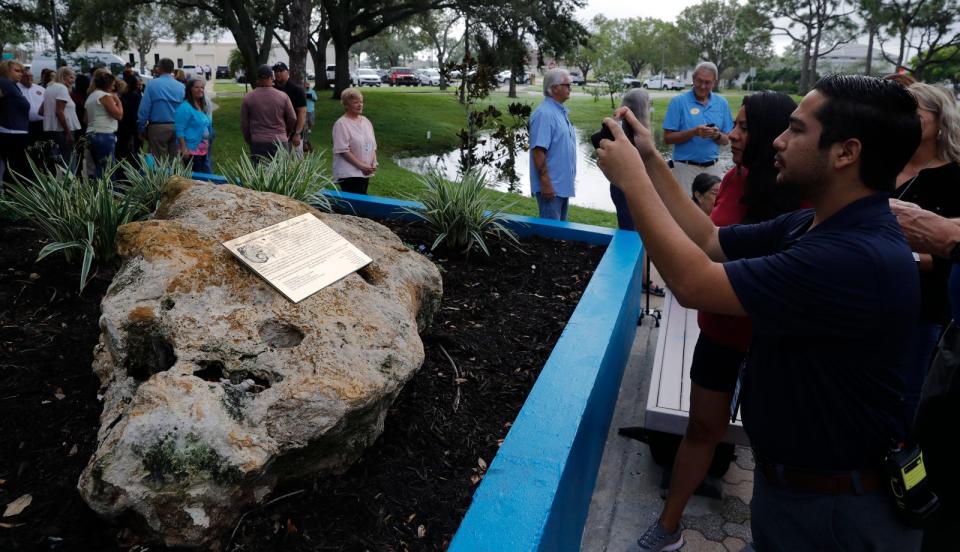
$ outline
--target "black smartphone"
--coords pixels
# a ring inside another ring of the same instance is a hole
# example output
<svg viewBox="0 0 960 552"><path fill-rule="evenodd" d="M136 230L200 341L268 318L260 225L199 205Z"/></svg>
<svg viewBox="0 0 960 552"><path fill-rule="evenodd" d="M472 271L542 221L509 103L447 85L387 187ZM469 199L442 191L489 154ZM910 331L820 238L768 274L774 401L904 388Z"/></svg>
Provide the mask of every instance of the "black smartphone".
<svg viewBox="0 0 960 552"><path fill-rule="evenodd" d="M708 123L706 126L711 128L716 127L716 124L714 123Z"/></svg>
<svg viewBox="0 0 960 552"><path fill-rule="evenodd" d="M602 125L601 130L595 133L591 136L591 142L595 149L599 148L600 142L602 139L614 140L615 138L610 130L606 125Z"/></svg>

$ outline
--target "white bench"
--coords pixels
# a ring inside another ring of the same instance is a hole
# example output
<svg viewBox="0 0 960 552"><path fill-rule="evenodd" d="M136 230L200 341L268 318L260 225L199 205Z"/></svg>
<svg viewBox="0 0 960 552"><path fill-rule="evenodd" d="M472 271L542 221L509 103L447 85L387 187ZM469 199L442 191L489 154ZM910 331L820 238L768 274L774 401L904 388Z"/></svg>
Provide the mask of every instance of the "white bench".
<svg viewBox="0 0 960 552"><path fill-rule="evenodd" d="M691 383L690 378L690 368L694 350L699 334L696 311L681 306L668 289L665 295L647 402L644 427L648 430L652 430L681 435L685 433L689 412ZM730 424L724 440L731 443L745 445L749 443L739 418Z"/></svg>

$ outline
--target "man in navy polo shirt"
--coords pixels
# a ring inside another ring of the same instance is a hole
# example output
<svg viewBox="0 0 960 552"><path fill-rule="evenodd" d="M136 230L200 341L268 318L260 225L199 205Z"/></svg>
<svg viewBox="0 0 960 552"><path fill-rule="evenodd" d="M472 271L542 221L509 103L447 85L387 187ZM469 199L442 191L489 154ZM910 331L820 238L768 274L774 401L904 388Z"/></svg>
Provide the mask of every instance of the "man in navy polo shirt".
<svg viewBox="0 0 960 552"><path fill-rule="evenodd" d="M605 120L616 140L601 142L597 161L609 179L623 188L636 224L661 274L683 306L716 313L751 317L754 334L740 388L744 424L757 462L751 511L753 537L758 551L917 550L921 533L898 522L881 468L890 446L904 441L911 415L904 399L906 372L902 337L918 315L919 285L914 259L886 199L895 179L920 142L920 127L915 100L900 85L871 77L838 75L821 79L793 113L787 130L775 140L780 185L796 188L813 206L760 224L715 228L683 191L656 150L649 133L628 113L623 113L637 136L634 148L613 120ZM678 532L644 535L644 550L672 549L681 540Z"/></svg>
<svg viewBox="0 0 960 552"><path fill-rule="evenodd" d="M537 200L540 217L566 221L569 199L575 195L576 160L576 132L568 117L568 110L563 104L571 95L571 81L569 73L562 69L551 69L544 74L543 85L544 99L531 116L529 123L530 166L531 192Z"/></svg>
<svg viewBox="0 0 960 552"><path fill-rule="evenodd" d="M693 75L693 88L676 96L669 103L663 124L665 144L674 144L673 161L673 175L690 197L693 179L699 174L706 172L722 178L725 171L718 163L719 146L729 144L728 133L734 128L728 101L712 91L718 80L718 71L716 65L710 62L702 62L696 66Z"/></svg>

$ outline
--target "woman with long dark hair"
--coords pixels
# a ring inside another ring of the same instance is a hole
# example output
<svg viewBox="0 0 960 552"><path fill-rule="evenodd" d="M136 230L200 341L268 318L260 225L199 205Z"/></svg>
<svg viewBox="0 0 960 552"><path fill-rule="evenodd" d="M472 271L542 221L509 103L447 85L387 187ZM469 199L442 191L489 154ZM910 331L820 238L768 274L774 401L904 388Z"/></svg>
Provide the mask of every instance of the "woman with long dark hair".
<svg viewBox="0 0 960 552"><path fill-rule="evenodd" d="M142 146L142 142L137 131L137 116L142 96L140 80L133 72L123 74L123 81L126 87L119 95L123 109L123 117L118 126L117 135L116 158L120 160L125 160L131 163L135 163Z"/></svg>
<svg viewBox="0 0 960 552"><path fill-rule="evenodd" d="M727 429L731 402L739 371L751 339L752 330L749 318L699 312L698 319L701 331L694 351L690 373L692 382L688 426L675 458L668 495L660 517L639 540L641 551L675 550L683 545L681 517L687 502L707 473L716 447L721 441ZM734 127L729 136L735 166L724 176L710 218L718 226L767 220L798 208L801 202L795 193L777 185L773 141L787 128L790 115L798 105L786 94L766 91L746 96L734 122Z"/></svg>
<svg viewBox="0 0 960 552"><path fill-rule="evenodd" d="M212 132L212 122L210 117L207 113L207 102L205 96L205 88L206 82L203 77L197 76L188 81L185 87L185 99L178 108L175 114L175 131L179 146L180 153L184 160L192 160L192 171L202 173L209 173L211 169L208 162L209 143Z"/></svg>

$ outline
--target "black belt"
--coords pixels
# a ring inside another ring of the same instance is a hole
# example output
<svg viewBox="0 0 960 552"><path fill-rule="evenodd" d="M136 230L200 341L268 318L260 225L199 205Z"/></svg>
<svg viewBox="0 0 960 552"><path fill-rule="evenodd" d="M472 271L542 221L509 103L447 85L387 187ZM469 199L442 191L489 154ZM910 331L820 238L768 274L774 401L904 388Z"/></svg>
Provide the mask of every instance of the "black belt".
<svg viewBox="0 0 960 552"><path fill-rule="evenodd" d="M149 124L156 125L171 125L175 124L174 122L164 121L149 121Z"/></svg>
<svg viewBox="0 0 960 552"><path fill-rule="evenodd" d="M796 491L830 495L843 494L862 494L879 490L887 485L888 478L879 470L861 470L827 473L810 471L787 467L779 464L757 461L756 468L770 485Z"/></svg>
<svg viewBox="0 0 960 552"><path fill-rule="evenodd" d="M719 162L715 159L707 162L700 162L685 160L674 160L675 162L687 164L702 167L709 167Z"/></svg>

